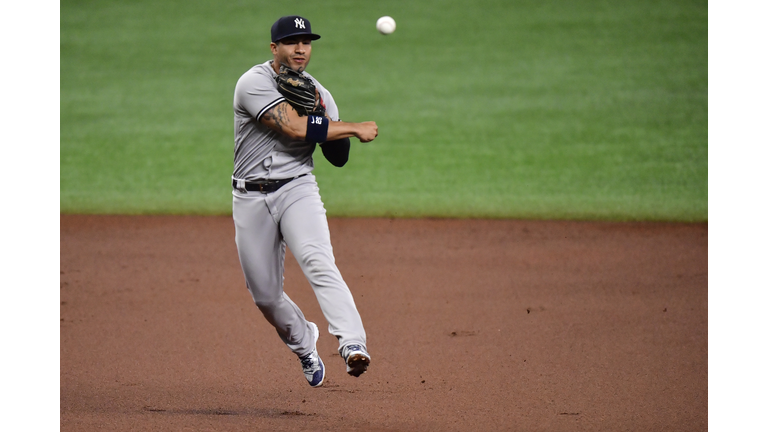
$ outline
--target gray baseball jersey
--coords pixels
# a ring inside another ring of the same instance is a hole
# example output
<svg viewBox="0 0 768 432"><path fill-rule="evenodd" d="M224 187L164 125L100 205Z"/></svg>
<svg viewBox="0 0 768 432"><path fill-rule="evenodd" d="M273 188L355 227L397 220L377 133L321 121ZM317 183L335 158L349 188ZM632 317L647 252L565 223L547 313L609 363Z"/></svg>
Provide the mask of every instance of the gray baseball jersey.
<svg viewBox="0 0 768 432"><path fill-rule="evenodd" d="M277 90L276 75L269 61L254 67L240 77L235 89L233 109L235 126L233 212L237 250L247 286L256 305L290 350L302 357L315 350L315 326L306 320L301 310L283 290L283 275L286 246L290 248L315 293L331 334L338 339L341 351L345 346L366 345L366 334L353 298L335 263L325 209L312 171L314 144L293 140L271 129L259 121L265 113L285 100ZM242 186L247 181L293 179L273 192L248 191ZM328 116L338 121L338 110L330 93L312 77L326 106Z"/></svg>
<svg viewBox="0 0 768 432"><path fill-rule="evenodd" d="M300 141L295 141L288 137L272 130L260 122L263 114L286 99L278 92L275 79L277 75L272 67L272 60L255 66L241 76L235 88L234 107L235 154L233 179L253 180L258 179L280 179L291 178L311 172L314 166L312 156L316 145ZM303 73L311 78L326 106L326 113L332 120L339 121L339 115L333 96L315 79L305 72Z"/></svg>

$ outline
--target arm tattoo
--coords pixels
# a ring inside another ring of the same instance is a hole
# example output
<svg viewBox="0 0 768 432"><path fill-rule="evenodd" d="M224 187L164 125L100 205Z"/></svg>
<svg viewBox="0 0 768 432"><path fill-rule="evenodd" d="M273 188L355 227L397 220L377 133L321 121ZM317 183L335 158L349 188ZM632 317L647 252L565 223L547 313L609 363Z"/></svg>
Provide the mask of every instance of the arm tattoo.
<svg viewBox="0 0 768 432"><path fill-rule="evenodd" d="M290 106L286 103L281 103L264 113L264 119L270 122L273 122L274 126L273 128L279 132L284 132L284 126L287 125L288 120L287 107Z"/></svg>

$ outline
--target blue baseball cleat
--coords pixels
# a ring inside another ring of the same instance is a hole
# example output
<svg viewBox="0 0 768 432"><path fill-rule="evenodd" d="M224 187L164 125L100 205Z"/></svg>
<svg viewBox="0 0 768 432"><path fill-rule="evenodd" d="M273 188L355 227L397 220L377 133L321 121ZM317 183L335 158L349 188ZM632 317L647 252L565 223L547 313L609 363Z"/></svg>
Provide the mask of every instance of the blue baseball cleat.
<svg viewBox="0 0 768 432"><path fill-rule="evenodd" d="M319 356L316 348L311 352L304 356L300 356L299 359L301 363L305 377L311 387L318 387L322 385L325 377L325 368L323 363ZM315 343L319 337L319 331L316 325L310 322L309 323L313 330L315 339Z"/></svg>

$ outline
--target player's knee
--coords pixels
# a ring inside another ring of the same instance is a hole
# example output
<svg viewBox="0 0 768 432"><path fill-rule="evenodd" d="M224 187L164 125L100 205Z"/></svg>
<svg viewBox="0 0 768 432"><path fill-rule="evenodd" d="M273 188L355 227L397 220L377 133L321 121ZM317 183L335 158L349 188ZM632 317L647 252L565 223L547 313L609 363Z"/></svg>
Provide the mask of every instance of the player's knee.
<svg viewBox="0 0 768 432"><path fill-rule="evenodd" d="M254 302L257 307L262 311L274 309L276 304L283 300L280 298L275 299L269 298L260 298L258 299L254 298Z"/></svg>
<svg viewBox="0 0 768 432"><path fill-rule="evenodd" d="M250 293L255 304L262 310L262 306L269 307L275 303L281 300L281 292L272 292L272 290L261 290L252 286L250 283L247 287Z"/></svg>
<svg viewBox="0 0 768 432"><path fill-rule="evenodd" d="M254 302L257 307L261 310L270 309L274 302L270 301L263 301L254 299Z"/></svg>
<svg viewBox="0 0 768 432"><path fill-rule="evenodd" d="M313 245L307 247L302 250L298 257L306 271L313 273L322 273L332 271L335 267L334 256L322 247Z"/></svg>

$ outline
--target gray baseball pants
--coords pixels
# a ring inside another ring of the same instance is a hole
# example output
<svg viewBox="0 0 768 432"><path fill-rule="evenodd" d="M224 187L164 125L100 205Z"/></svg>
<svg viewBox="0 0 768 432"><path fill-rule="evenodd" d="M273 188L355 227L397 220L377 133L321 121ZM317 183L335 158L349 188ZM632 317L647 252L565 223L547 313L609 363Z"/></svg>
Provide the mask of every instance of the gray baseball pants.
<svg viewBox="0 0 768 432"><path fill-rule="evenodd" d="M285 250L287 245L297 260L303 272L313 289L325 318L329 324L329 332L339 340L340 347L350 344L366 344L366 334L353 298L335 263L326 213L314 175L310 174L294 180L272 193L233 191L233 215L236 231L236 244L247 287L256 305L268 321L274 326L283 342L295 353L300 356L310 353L316 347L313 333L300 309L283 290Z"/></svg>

